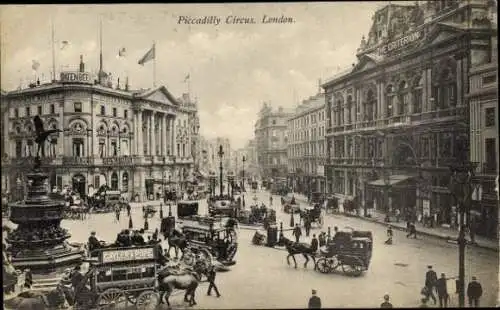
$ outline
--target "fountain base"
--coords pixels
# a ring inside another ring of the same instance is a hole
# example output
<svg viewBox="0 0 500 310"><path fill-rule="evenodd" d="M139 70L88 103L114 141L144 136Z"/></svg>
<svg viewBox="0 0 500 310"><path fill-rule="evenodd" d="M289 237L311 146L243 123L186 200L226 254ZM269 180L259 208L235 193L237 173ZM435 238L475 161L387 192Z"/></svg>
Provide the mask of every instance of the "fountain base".
<svg viewBox="0 0 500 310"><path fill-rule="evenodd" d="M75 266L81 263L84 257L84 251L66 244L62 244L48 248L30 249L25 249L17 252L15 256L11 257L11 264L17 269L23 270L27 268L31 269L33 273L49 273L61 268Z"/></svg>

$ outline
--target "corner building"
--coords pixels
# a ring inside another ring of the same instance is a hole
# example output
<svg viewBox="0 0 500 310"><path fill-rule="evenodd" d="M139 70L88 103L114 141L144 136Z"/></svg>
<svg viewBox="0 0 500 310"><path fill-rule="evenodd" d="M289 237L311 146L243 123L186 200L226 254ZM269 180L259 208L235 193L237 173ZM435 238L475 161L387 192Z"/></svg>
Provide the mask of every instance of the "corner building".
<svg viewBox="0 0 500 310"><path fill-rule="evenodd" d="M46 129L68 129L63 133L53 134L43 147L42 167L49 174L50 186L62 187L68 185L83 195L88 194L90 189L106 184L115 190L119 190L130 199L140 201L158 198L163 186L176 186L181 189L193 174L192 138L193 130L197 130L196 122L197 116L196 106L184 96L184 100L178 100L163 86L151 90L133 91L126 89L112 88L110 83L102 83L92 80L91 74L82 70L71 72L62 72L60 80L45 84L33 84L28 88L9 92L3 96L2 103L7 105L8 112L2 115L2 134L7 147L3 150L2 183L13 193L22 193L25 173L31 169L36 150L33 116L40 115Z"/></svg>
<svg viewBox="0 0 500 310"><path fill-rule="evenodd" d="M455 227L457 223L457 212L454 201L448 188L450 181L449 164L469 158L469 111L468 100L470 67L489 62L492 57L492 33L496 31L488 17L491 7L487 1L421 1L413 5L387 5L376 12L367 38L363 37L357 53L358 62L322 84L326 93L328 161L327 174L328 190L342 201L349 200L355 204L359 213L369 213L373 210L391 213L397 208L405 218L416 220L433 219L435 224Z"/></svg>

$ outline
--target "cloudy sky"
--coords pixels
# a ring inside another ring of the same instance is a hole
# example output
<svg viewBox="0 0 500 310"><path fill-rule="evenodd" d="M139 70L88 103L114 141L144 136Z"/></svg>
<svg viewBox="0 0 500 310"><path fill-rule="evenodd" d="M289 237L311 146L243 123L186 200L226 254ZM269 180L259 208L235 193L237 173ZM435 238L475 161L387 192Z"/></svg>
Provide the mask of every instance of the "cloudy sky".
<svg viewBox="0 0 500 310"><path fill-rule="evenodd" d="M265 100L275 106L294 107L298 101L315 94L318 90L318 80L332 76L338 69L352 65L362 35L367 35L374 11L387 3L379 2L348 2L344 3L236 4L163 4L91 5L1 6L1 86L3 90L15 90L20 84L25 85L37 75L43 80L49 80L52 70L51 19L55 25L56 73L66 66L77 67L81 53L89 71L97 71L99 55L99 20L102 20L104 69L123 81L128 74L132 89L153 87L152 62L141 66L136 63L156 41L157 85L165 85L174 95L179 96L189 88L183 81L188 72L191 78L191 94L198 98L202 134L210 139L219 136L230 137L233 147L242 147L253 135L253 127L258 111ZM221 24L189 25L177 23L180 16L198 17L213 16L221 18ZM284 24L264 24L260 22L264 15L293 17L294 23ZM256 24L230 25L224 22L228 16L254 17ZM116 57L120 48L126 48L126 58ZM32 68L33 60L41 64L36 72ZM69 42L62 50L63 41Z"/></svg>

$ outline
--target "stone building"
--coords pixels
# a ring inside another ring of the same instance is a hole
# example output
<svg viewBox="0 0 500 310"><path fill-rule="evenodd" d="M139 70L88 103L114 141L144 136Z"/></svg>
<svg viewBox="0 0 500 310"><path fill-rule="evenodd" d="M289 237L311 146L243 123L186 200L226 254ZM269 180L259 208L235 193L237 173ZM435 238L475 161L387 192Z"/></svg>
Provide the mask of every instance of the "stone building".
<svg viewBox="0 0 500 310"><path fill-rule="evenodd" d="M478 164L475 176L473 200L471 211L471 217L474 221L477 234L495 237L498 231L498 205L499 201L498 194L495 190L495 181L498 181L499 170L498 107L498 53L495 33L491 43L492 52L490 61L473 66L470 70L470 85L468 97L470 109L470 160Z"/></svg>
<svg viewBox="0 0 500 310"><path fill-rule="evenodd" d="M258 157L255 139L250 139L246 144L243 151L246 160L245 163L245 177L248 179L255 180L259 178L259 168L257 159Z"/></svg>
<svg viewBox="0 0 500 310"><path fill-rule="evenodd" d="M65 129L65 133L53 134L42 148L44 169L50 174L50 186L61 188L68 184L83 195L105 184L120 191L128 198L140 200L157 198L163 186L175 184L180 187L188 180L193 168L192 143L192 120L197 113L195 105L178 100L163 86L153 89L133 91L126 84L124 89L114 88L103 72L99 73L98 80L94 80L91 73L86 72L82 58L79 71L61 72L60 79L46 84L33 84L28 88L8 92L2 99L2 104L8 106L8 113L2 114L3 136L6 146L3 150L2 176L8 189L20 190L17 184L24 184L24 175L31 167L35 153L33 117L38 114L43 119L46 129Z"/></svg>
<svg viewBox="0 0 500 310"><path fill-rule="evenodd" d="M314 192L324 192L325 188L324 165L326 157L326 142L325 138L326 128L325 105L325 93L319 93L303 101L296 109L295 113L288 120L288 135L289 139L288 146L288 162L289 183L295 191L307 194Z"/></svg>
<svg viewBox="0 0 500 310"><path fill-rule="evenodd" d="M376 11L367 38L363 37L356 55L358 59L356 64L324 83L327 100L328 186L329 191L341 200L351 200L361 214L372 209L384 212L393 212L397 207L405 217L419 220L432 219L439 224L456 225L455 203L448 188L450 181L449 164L469 158L469 110L467 98L471 68L488 62L492 55L492 33L496 31L488 17L489 1L465 1L422 1L408 5L390 4Z"/></svg>
<svg viewBox="0 0 500 310"><path fill-rule="evenodd" d="M260 111L256 122L254 128L260 175L262 179L287 178L287 146L288 142L287 131L287 119L292 115L291 111L286 111L282 106L275 110L268 104L264 103Z"/></svg>

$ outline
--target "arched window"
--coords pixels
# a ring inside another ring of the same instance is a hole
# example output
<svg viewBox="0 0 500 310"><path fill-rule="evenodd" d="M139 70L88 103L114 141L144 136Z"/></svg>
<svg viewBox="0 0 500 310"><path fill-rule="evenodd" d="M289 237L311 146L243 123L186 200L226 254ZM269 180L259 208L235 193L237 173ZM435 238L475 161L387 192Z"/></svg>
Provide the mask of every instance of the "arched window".
<svg viewBox="0 0 500 310"><path fill-rule="evenodd" d="M386 89L386 117L389 118L393 116L394 104L395 97L394 88L392 85L388 85Z"/></svg>
<svg viewBox="0 0 500 310"><path fill-rule="evenodd" d="M456 81L455 74L453 69L453 61L449 61L446 65L436 70L436 75L434 75L433 80L432 96L435 103L433 109L444 109L456 106Z"/></svg>
<svg viewBox="0 0 500 310"><path fill-rule="evenodd" d="M341 95L339 95L337 100L336 109L335 107L336 120L337 126L342 126L344 123L344 117L343 113L344 103L343 96Z"/></svg>
<svg viewBox="0 0 500 310"><path fill-rule="evenodd" d="M347 112L347 118L346 123L349 124L352 122L352 97L350 94L347 98L347 102L346 106Z"/></svg>
<svg viewBox="0 0 500 310"><path fill-rule="evenodd" d="M124 172L122 176L122 192L128 192L128 185L129 177L127 172Z"/></svg>
<svg viewBox="0 0 500 310"><path fill-rule="evenodd" d="M111 189L114 190L118 190L118 176L116 172L113 172L111 176Z"/></svg>
<svg viewBox="0 0 500 310"><path fill-rule="evenodd" d="M401 81L399 85L398 111L398 115L402 115L407 113L408 112L409 100L408 85L405 81Z"/></svg>
<svg viewBox="0 0 500 310"><path fill-rule="evenodd" d="M416 114L422 112L423 88L423 81L422 77L419 77L414 80L412 92L413 108L413 109L412 113Z"/></svg>

